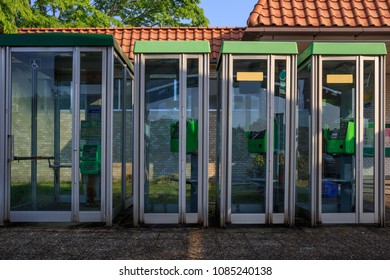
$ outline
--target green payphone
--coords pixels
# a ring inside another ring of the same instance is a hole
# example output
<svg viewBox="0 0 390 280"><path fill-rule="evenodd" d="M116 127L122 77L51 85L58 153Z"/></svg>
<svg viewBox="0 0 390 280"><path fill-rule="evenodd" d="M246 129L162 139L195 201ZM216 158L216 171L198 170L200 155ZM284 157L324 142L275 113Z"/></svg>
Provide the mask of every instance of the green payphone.
<svg viewBox="0 0 390 280"><path fill-rule="evenodd" d="M186 150L187 154L194 153L198 150L198 120L194 119L188 119L186 123ZM171 124L170 129L170 151L175 153L179 152L179 122L176 122Z"/></svg>
<svg viewBox="0 0 390 280"><path fill-rule="evenodd" d="M256 153L265 154L267 150L267 132L268 131L265 130L261 131L247 131L246 130L245 135L248 141L247 142L248 153Z"/></svg>
<svg viewBox="0 0 390 280"><path fill-rule="evenodd" d="M80 159L80 173L84 175L92 175L99 174L101 170L101 149L100 145L85 144L81 150Z"/></svg>
<svg viewBox="0 0 390 280"><path fill-rule="evenodd" d="M326 154L344 154L346 155L355 153L355 125L354 121L348 120L341 120L340 127L339 129L335 129L331 130L328 127L324 129L324 137L326 149Z"/></svg>
<svg viewBox="0 0 390 280"><path fill-rule="evenodd" d="M267 148L267 132L266 130L260 131L250 131L250 130L245 132L245 136L247 139L247 148L249 153L251 153L266 154ZM275 119L274 126L274 150L278 149L277 148L278 139L279 133L278 134L279 125Z"/></svg>

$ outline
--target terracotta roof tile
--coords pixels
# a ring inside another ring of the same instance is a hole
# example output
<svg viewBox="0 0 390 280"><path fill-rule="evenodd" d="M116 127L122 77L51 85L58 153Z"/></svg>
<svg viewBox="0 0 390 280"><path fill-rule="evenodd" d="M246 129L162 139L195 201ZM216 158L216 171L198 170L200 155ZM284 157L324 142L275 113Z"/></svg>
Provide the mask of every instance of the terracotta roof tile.
<svg viewBox="0 0 390 280"><path fill-rule="evenodd" d="M19 29L19 33L34 33L57 32L78 33L101 34L112 34L126 55L133 60L134 58L133 50L135 41L140 40L208 40L210 43L210 47L212 52L210 58L214 60L218 60L222 41L231 40L240 40L243 36L245 29L243 28L228 27L224 28L219 27L215 28L209 27L163 27L159 28L155 27L131 27L127 28L23 28Z"/></svg>
<svg viewBox="0 0 390 280"><path fill-rule="evenodd" d="M250 15L247 22L248 27L271 26L289 26L318 27L322 26L327 27L340 27L344 26L355 27L386 27L390 26L390 0L258 0L258 1Z"/></svg>

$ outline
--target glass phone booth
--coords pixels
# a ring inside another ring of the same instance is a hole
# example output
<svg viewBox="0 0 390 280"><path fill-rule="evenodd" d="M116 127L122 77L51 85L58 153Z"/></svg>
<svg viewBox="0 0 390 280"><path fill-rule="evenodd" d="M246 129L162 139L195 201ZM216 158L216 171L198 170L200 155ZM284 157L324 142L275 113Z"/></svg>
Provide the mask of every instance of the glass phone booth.
<svg viewBox="0 0 390 280"><path fill-rule="evenodd" d="M385 109L384 105L385 65L386 46L382 43L332 43L318 42L310 45L298 58L298 78L296 172L296 212L298 217L308 221L314 226L319 223L373 223L384 224L384 123Z"/></svg>
<svg viewBox="0 0 390 280"><path fill-rule="evenodd" d="M292 146L292 134L294 130L293 101L295 94L296 65L297 47L295 43L285 42L223 42L220 60L218 64L219 86L217 128L217 208L219 212L221 226L228 224L293 224L293 203L290 164L293 159Z"/></svg>
<svg viewBox="0 0 390 280"><path fill-rule="evenodd" d="M46 33L44 34L26 34L0 35L1 55L1 82L1 135L7 135L1 144L1 159L0 204L3 211L0 224L5 221L16 222L102 222L110 225L115 215L131 203L131 195L132 183L125 179L132 174L132 148L125 149L125 143L132 140L132 95L133 67L111 35Z"/></svg>
<svg viewBox="0 0 390 280"><path fill-rule="evenodd" d="M134 47L136 75L136 113L137 117L135 135L139 135L135 141L138 161L134 184L140 188L134 189L134 225L145 224L200 224L204 226L208 226L208 97L209 61L210 46L208 41L157 41L151 42L137 41Z"/></svg>

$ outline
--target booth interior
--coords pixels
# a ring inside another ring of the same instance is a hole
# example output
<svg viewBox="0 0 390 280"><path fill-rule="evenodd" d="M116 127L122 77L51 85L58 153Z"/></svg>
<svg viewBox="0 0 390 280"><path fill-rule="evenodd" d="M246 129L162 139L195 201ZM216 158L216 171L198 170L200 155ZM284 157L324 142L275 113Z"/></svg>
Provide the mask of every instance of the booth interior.
<svg viewBox="0 0 390 280"><path fill-rule="evenodd" d="M2 172L0 189L2 214L1 221L20 222L52 221L67 222L83 221L111 223L119 211L130 205L132 197L132 166L133 116L132 109L133 66L111 35L69 34L52 33L48 34L0 35L2 72L1 79L1 103L2 135L6 136L2 141L2 151L1 168Z"/></svg>
<svg viewBox="0 0 390 280"><path fill-rule="evenodd" d="M137 98L135 108L138 118L136 132L139 137L135 150L139 151L137 169L135 181L137 186L134 190L134 225L155 223L192 224L208 225L208 165L209 161L208 146L209 61L210 46L208 41L175 41L153 42L137 41L134 48L135 58Z"/></svg>
<svg viewBox="0 0 390 280"><path fill-rule="evenodd" d="M221 49L221 54L217 69L219 81L217 129L217 190L218 194L217 203L221 225L230 224L289 224L294 221L293 216L292 201L293 185L291 181L289 167L294 158L291 134L294 130L293 114L294 110L293 99L295 92L296 59L298 52L296 43L290 42L224 42Z"/></svg>
<svg viewBox="0 0 390 280"><path fill-rule="evenodd" d="M297 130L296 169L296 202L297 216L306 219L313 225L320 223L384 223L384 118L385 114L384 99L386 45L382 43L334 43L317 42L310 45L298 58Z"/></svg>

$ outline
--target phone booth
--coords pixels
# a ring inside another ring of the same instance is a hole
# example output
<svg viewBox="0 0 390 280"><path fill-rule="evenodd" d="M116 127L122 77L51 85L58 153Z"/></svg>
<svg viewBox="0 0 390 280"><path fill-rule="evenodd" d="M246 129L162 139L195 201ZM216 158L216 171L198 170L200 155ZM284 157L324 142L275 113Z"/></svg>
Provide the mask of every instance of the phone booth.
<svg viewBox="0 0 390 280"><path fill-rule="evenodd" d="M384 226L384 162L385 70L386 47L384 43L332 43L318 42L310 45L298 58L297 134L296 161L296 212L298 217L308 221L314 226L319 223L376 223Z"/></svg>
<svg viewBox="0 0 390 280"><path fill-rule="evenodd" d="M0 167L0 225L6 221L15 222L101 222L111 225L113 218L122 210L131 204L132 194L132 182L125 179L132 174L132 147L132 129L132 96L133 66L111 35L52 33L43 34L24 34L0 35L0 85L0 109L2 124L0 146L1 150Z"/></svg>
<svg viewBox="0 0 390 280"><path fill-rule="evenodd" d="M135 56L136 86L136 125L135 135L139 135L135 141L138 161L134 182L138 188L134 189L134 225L145 224L200 224L204 226L208 226L208 101L209 59L210 47L208 41L136 41L134 49Z"/></svg>
<svg viewBox="0 0 390 280"><path fill-rule="evenodd" d="M294 215L291 164L294 160L293 146L294 116L294 107L297 47L295 43L287 42L223 42L220 59L218 65L219 84L217 130L217 183L216 187L217 197L216 205L219 212L221 226L228 224L294 224Z"/></svg>

